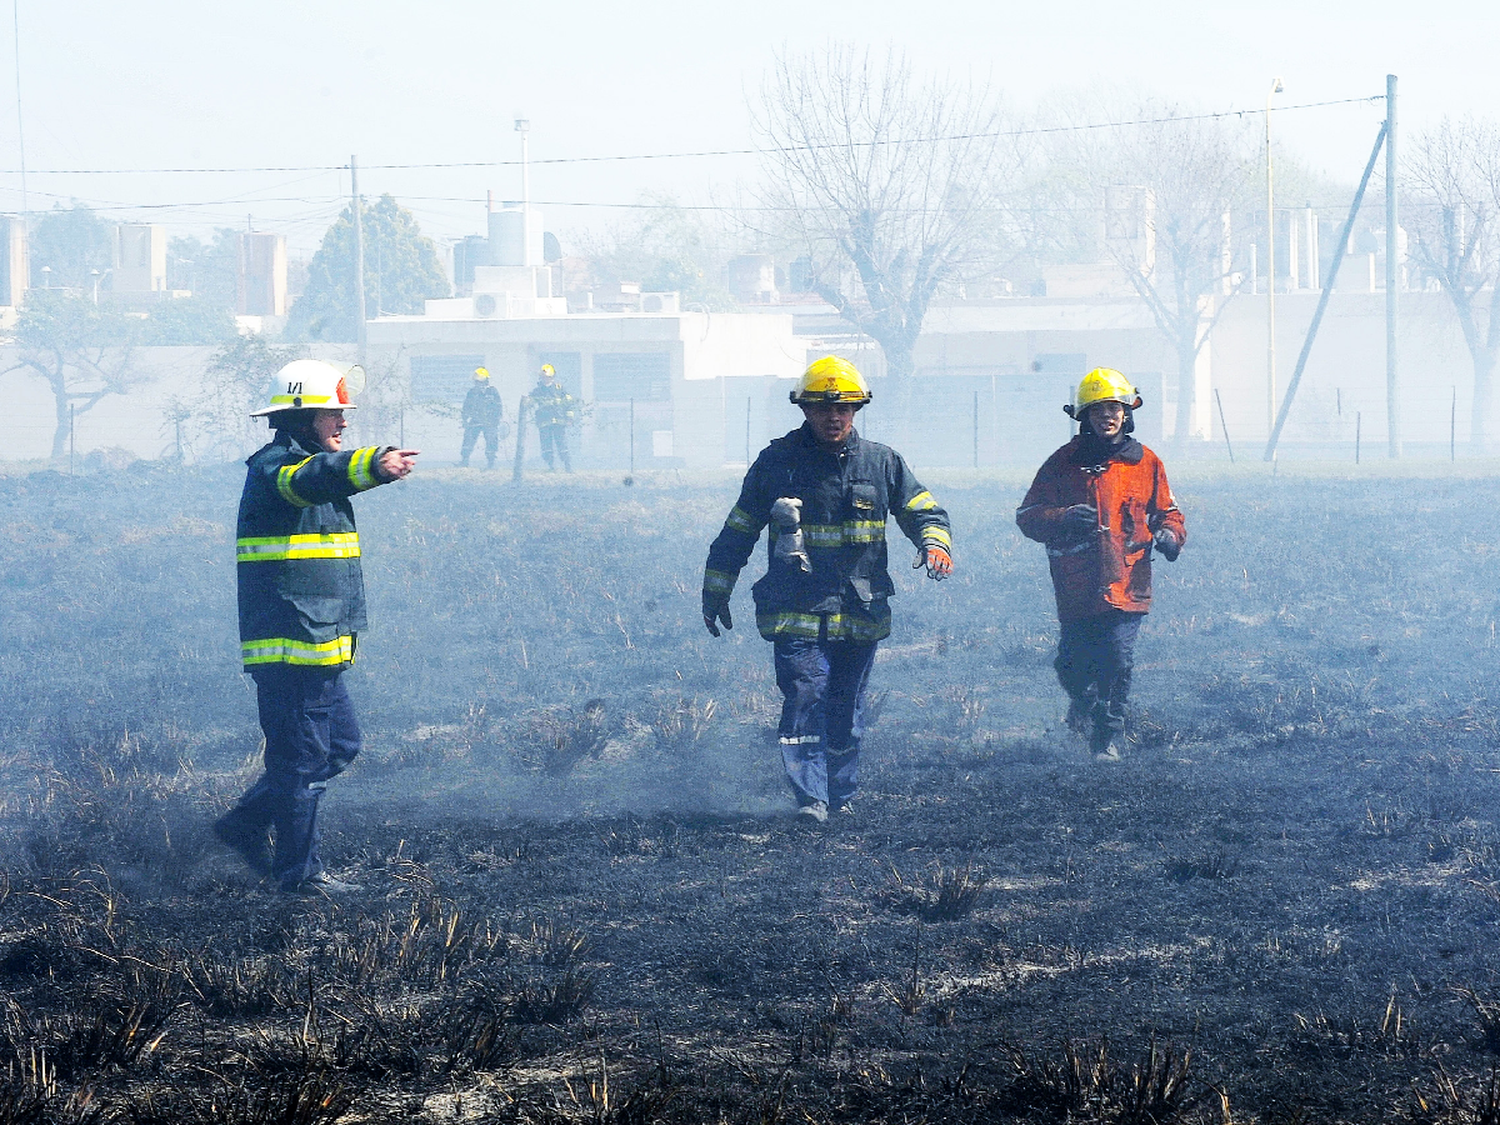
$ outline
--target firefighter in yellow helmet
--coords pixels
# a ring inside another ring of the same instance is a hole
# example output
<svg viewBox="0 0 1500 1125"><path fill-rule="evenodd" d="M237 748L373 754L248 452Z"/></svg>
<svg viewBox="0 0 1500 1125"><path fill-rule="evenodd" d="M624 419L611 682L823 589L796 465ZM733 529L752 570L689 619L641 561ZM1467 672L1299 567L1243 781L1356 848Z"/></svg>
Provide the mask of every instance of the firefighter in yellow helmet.
<svg viewBox="0 0 1500 1125"><path fill-rule="evenodd" d="M1185 522L1176 504L1159 457L1133 437L1134 411L1143 405L1135 386L1118 370L1098 367L1082 378L1073 401L1063 409L1079 423L1079 433L1043 463L1015 516L1022 533L1046 546L1060 624L1060 640L1054 668L1069 698L1067 724L1074 732L1088 735L1096 759L1118 761L1125 746L1125 709L1132 677L1133 653L1141 621L1152 603L1151 558L1153 551L1174 562L1186 541Z"/></svg>
<svg viewBox="0 0 1500 1125"><path fill-rule="evenodd" d="M571 461L567 441L567 426L577 419L577 401L569 394L558 379L553 365L548 363L541 366L538 381L529 396L538 433L542 456L550 471L555 469L555 459L560 460L565 471L571 472Z"/></svg>
<svg viewBox="0 0 1500 1125"><path fill-rule="evenodd" d="M499 391L493 386L489 370L482 366L475 369L472 384L463 401L461 415L464 434L461 448L460 465L465 468L480 435L484 435L487 469L493 469L498 454L503 407Z"/></svg>
<svg viewBox="0 0 1500 1125"><path fill-rule="evenodd" d="M257 874L272 877L284 892L329 893L352 888L326 875L319 853L318 805L328 780L344 770L360 750L360 732L341 674L354 663L357 637L366 624L359 541L350 497L403 478L413 470L418 451L381 445L344 450L345 411L352 410L346 372L318 360L295 360L273 376L266 406L251 413L266 417L274 432L272 440L250 458L237 524L237 584L242 662L255 684L259 718L265 737L263 776L213 827L218 840L238 853ZM267 840L274 831L274 854Z"/></svg>
<svg viewBox="0 0 1500 1125"><path fill-rule="evenodd" d="M804 424L764 448L745 476L739 498L709 550L702 589L703 622L714 637L732 626L730 599L739 574L768 526L769 570L753 587L758 629L774 646L774 669L784 700L778 731L784 764L800 817L823 823L831 809L848 811L856 789L861 736L861 711L877 644L890 633L889 597L895 592L887 567L886 526L890 517L918 549L917 565L938 581L952 573L950 525L946 514L894 450L861 437L852 425L857 412L872 400L869 385L852 363L830 355L812 363L789 398L804 414Z"/></svg>

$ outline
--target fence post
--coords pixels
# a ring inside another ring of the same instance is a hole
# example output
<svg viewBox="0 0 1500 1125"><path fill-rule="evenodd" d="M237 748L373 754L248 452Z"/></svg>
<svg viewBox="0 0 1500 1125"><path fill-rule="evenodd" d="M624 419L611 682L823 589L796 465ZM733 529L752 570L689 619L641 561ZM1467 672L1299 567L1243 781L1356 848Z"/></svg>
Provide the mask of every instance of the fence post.
<svg viewBox="0 0 1500 1125"><path fill-rule="evenodd" d="M1232 465L1235 461L1221 398L1218 388L1214 388L1214 393L1221 422L1221 427L1223 431L1226 443L1226 448Z"/></svg>
<svg viewBox="0 0 1500 1125"><path fill-rule="evenodd" d="M979 466L979 393L976 389L973 393L973 466L976 470Z"/></svg>
<svg viewBox="0 0 1500 1125"><path fill-rule="evenodd" d="M1357 411L1356 414L1356 431L1355 454L1355 462L1357 466L1360 462L1361 429L1362 413Z"/></svg>

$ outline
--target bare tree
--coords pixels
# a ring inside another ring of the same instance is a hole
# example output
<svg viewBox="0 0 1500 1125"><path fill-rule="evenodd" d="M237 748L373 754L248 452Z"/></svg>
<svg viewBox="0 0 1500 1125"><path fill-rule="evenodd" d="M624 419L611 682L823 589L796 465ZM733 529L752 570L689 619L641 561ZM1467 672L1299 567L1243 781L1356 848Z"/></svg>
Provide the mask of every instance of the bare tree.
<svg viewBox="0 0 1500 1125"><path fill-rule="evenodd" d="M914 348L930 303L941 288L985 260L995 232L1001 160L1000 114L987 90L956 81L917 83L904 59L890 52L883 59L837 44L817 54L779 57L764 90L756 125L770 154L765 204L786 222L789 235L812 262L815 291L838 310L844 319L880 343L900 406L908 400Z"/></svg>
<svg viewBox="0 0 1500 1125"><path fill-rule="evenodd" d="M57 459L65 455L72 417L90 410L107 396L126 394L140 378L132 343L132 325L126 318L97 306L71 290L31 290L18 322L15 337L20 349L18 361L0 374L24 370L45 380L54 398L55 420L51 457Z"/></svg>
<svg viewBox="0 0 1500 1125"><path fill-rule="evenodd" d="M1493 374L1500 351L1500 215L1500 128L1494 122L1469 118L1456 122L1448 120L1415 140L1404 169L1414 196L1404 206L1412 259L1421 272L1436 280L1448 295L1456 314L1474 367L1470 441L1480 450L1487 442L1487 427L1493 404Z"/></svg>
<svg viewBox="0 0 1500 1125"><path fill-rule="evenodd" d="M1177 358L1177 393L1174 443L1180 446L1187 438L1195 405L1196 361L1239 283L1226 248L1232 214L1248 204L1255 168L1254 150L1243 125L1219 119L1195 118L1147 104L1131 115L1136 123L1114 127L1081 148L1083 176L1104 216L1103 249L1149 308L1157 326L1171 343Z"/></svg>

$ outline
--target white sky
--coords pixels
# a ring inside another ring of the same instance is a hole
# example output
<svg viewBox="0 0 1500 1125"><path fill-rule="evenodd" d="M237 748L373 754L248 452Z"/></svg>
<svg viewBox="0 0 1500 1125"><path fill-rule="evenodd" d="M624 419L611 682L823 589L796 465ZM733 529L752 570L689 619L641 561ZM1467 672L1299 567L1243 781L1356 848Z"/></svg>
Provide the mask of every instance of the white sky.
<svg viewBox="0 0 1500 1125"><path fill-rule="evenodd" d="M1387 0L1205 5L1171 0L1156 3L861 0L765 0L749 5L581 0L535 3L290 0L14 0L19 21L21 94L31 210L76 196L116 217L162 221L175 235L246 222L287 233L294 250L314 249L348 189L347 173L332 171L164 175L58 175L57 169L335 166L358 153L366 196L390 190L436 238L482 232L485 188L502 200L520 195L518 169L378 170L380 164L513 160L520 156L513 118L531 119L532 199L582 204L637 203L647 191L670 193L686 204L726 199L757 174L754 158L732 157L547 165L545 159L751 147L748 105L777 49L814 49L834 39L905 50L919 71L956 71L988 79L1020 108L1103 80L1154 91L1199 110L1262 108L1273 76L1285 79L1282 106L1382 94L1387 72L1400 76L1400 127L1406 136L1446 114L1498 114L1494 72L1500 60L1500 4L1467 0L1427 5ZM1384 111L1379 103L1277 114L1276 136L1314 168L1347 182L1356 179ZM0 210L21 209L11 12L0 5ZM621 212L599 207L548 206L547 226L560 231L607 224Z"/></svg>

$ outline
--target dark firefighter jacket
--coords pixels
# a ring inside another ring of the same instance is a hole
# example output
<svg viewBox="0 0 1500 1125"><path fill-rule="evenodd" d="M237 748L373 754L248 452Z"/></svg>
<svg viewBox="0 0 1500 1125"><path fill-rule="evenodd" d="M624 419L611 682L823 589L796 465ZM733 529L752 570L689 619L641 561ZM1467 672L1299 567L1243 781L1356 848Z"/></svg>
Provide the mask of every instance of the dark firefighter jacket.
<svg viewBox="0 0 1500 1125"><path fill-rule="evenodd" d="M496 426L503 416L503 406L499 390L487 382L476 384L469 389L462 405L461 421L465 427L477 427L488 428Z"/></svg>
<svg viewBox="0 0 1500 1125"><path fill-rule="evenodd" d="M1151 549L1154 530L1169 527L1180 548L1186 542L1185 522L1173 498L1161 460L1133 437L1112 448L1080 435L1052 454L1040 468L1015 517L1022 534L1046 545L1060 620L1066 623L1096 616L1112 608L1135 613L1147 613L1151 603ZM1094 531L1071 531L1062 521L1065 509L1078 504L1093 505L1099 513Z"/></svg>
<svg viewBox="0 0 1500 1125"><path fill-rule="evenodd" d="M827 639L873 642L890 635L888 599L895 591L887 569L886 522L893 515L902 532L918 547L931 543L952 550L948 515L917 480L900 455L885 445L865 440L854 431L839 452L824 449L806 425L776 440L763 450L745 477L740 495L708 553L703 592L729 596L779 497L801 498L801 525L812 572L774 558L775 524L768 539L769 570L753 587L758 629L766 639L818 638L825 615Z"/></svg>
<svg viewBox="0 0 1500 1125"><path fill-rule="evenodd" d="M558 382L550 384L539 382L529 396L533 406L535 424L540 427L566 424L573 421L575 408L574 400Z"/></svg>
<svg viewBox="0 0 1500 1125"><path fill-rule="evenodd" d="M242 659L246 668L275 663L340 669L354 662L355 638L366 622L359 542L350 496L385 482L377 475L376 462L383 448L366 447L350 451L310 453L284 430L248 460L248 471L237 520L237 589Z"/></svg>

